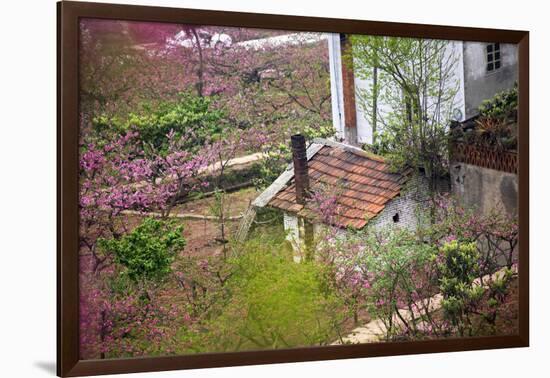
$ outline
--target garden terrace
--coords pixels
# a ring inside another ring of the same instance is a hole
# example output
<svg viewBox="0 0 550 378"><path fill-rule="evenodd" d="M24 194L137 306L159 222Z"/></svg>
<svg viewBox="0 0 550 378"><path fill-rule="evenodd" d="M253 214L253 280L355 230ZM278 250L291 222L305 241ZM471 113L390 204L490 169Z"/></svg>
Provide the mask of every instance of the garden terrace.
<svg viewBox="0 0 550 378"><path fill-rule="evenodd" d="M450 153L451 161L460 162L490 169L517 174L517 152L515 148L517 142L514 130L518 127L514 112L509 118L499 119L486 118L479 115L464 121L451 124L451 140Z"/></svg>

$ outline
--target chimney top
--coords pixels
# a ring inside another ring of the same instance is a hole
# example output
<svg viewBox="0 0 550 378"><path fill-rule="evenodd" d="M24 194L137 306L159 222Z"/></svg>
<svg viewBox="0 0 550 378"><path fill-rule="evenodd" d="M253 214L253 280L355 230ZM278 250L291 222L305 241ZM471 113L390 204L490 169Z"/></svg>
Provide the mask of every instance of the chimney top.
<svg viewBox="0 0 550 378"><path fill-rule="evenodd" d="M291 136L291 142L293 146L299 144L304 144L305 147L305 137L301 134L298 133Z"/></svg>

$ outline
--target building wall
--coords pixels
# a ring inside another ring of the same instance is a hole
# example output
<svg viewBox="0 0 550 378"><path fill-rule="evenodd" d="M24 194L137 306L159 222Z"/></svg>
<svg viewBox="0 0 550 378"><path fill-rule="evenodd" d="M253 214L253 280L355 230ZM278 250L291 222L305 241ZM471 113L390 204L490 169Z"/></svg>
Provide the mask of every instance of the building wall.
<svg viewBox="0 0 550 378"><path fill-rule="evenodd" d="M295 262L299 262L306 256L305 233L305 228L304 219L300 218L293 214L285 212L283 217L284 221L284 229L286 233L286 239L291 245L293 249L294 253L293 257ZM313 230L314 239L320 231L319 225L314 225Z"/></svg>
<svg viewBox="0 0 550 378"><path fill-rule="evenodd" d="M331 92L331 96L332 116L333 124L338 140L342 140L344 137L344 114L343 95L342 74L342 70L340 38L338 33L328 33L327 40L328 44Z"/></svg>
<svg viewBox="0 0 550 378"><path fill-rule="evenodd" d="M491 72L487 72L486 67L487 63L486 50L486 43L478 42L463 42L464 70L464 93L466 113L466 118L470 118L478 113L477 109L483 100L493 97L495 94L504 90L513 88L514 84L517 80L517 45L513 44L500 44L501 58L501 68Z"/></svg>
<svg viewBox="0 0 550 378"><path fill-rule="evenodd" d="M488 214L493 208L498 207L506 211L506 213L513 216L517 215L518 189L518 183L516 174L485 168L460 162L451 162L450 167L452 192L462 203L465 206L474 208L482 214Z"/></svg>
<svg viewBox="0 0 550 378"><path fill-rule="evenodd" d="M283 217L284 225L284 229L286 233L286 240L290 242L293 246L299 243L299 239L298 218L294 215L285 212Z"/></svg>
<svg viewBox="0 0 550 378"><path fill-rule="evenodd" d="M400 195L389 202L381 213L369 222L368 226L376 229L380 229L392 225L403 227L413 231L417 228L422 218L422 214L426 207L427 202L430 198L429 181L424 175L418 174L408 182Z"/></svg>
<svg viewBox="0 0 550 378"><path fill-rule="evenodd" d="M343 93L341 72L342 68L342 64L339 34L331 34L328 38L331 87L332 112L333 124L337 136L340 140L345 137L344 122ZM372 144L372 130L371 121L365 111L365 107L369 104L364 104L360 94L372 86L371 80L367 80L361 79L357 73L354 78L355 88L356 119L358 143ZM461 121L465 119L464 96L464 81L463 76L464 72L462 55L463 49L461 41L449 41L447 52L448 55L453 54L457 60L453 75L458 82L458 89L453 107L460 115L457 120ZM392 112L392 108L380 98L378 103L379 111L382 115Z"/></svg>

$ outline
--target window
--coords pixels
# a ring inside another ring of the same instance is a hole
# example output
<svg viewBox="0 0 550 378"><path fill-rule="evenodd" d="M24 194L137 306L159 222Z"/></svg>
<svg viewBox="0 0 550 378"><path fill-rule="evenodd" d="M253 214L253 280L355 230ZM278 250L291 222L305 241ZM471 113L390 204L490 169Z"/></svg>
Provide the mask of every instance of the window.
<svg viewBox="0 0 550 378"><path fill-rule="evenodd" d="M492 43L486 45L487 66L486 67L487 72L492 72L499 69L501 66L501 60L500 43Z"/></svg>

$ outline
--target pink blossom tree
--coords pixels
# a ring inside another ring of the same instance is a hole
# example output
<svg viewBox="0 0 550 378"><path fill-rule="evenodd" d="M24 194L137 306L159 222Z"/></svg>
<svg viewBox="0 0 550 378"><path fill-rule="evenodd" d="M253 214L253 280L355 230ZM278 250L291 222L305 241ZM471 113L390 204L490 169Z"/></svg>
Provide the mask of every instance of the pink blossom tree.
<svg viewBox="0 0 550 378"><path fill-rule="evenodd" d="M125 223L119 217L124 210L144 211L160 211L164 217L168 216L178 198L184 197L192 191L206 185L201 175L206 167L213 162L213 149L209 146L205 147L196 155L179 148L185 141L185 137L175 141L172 134L167 136L169 140L168 151L164 153L157 152L146 155L140 147L137 132L129 132L113 142L109 142L101 146L90 144L82 146L80 164L80 231L81 248L91 254L94 262L94 271L101 270L108 262L108 256L103 256L96 248L97 238L116 237L127 231Z"/></svg>

